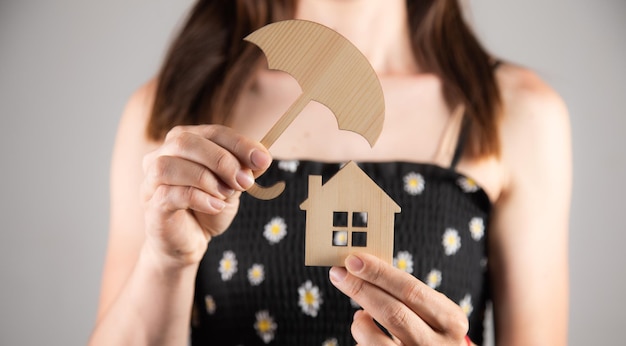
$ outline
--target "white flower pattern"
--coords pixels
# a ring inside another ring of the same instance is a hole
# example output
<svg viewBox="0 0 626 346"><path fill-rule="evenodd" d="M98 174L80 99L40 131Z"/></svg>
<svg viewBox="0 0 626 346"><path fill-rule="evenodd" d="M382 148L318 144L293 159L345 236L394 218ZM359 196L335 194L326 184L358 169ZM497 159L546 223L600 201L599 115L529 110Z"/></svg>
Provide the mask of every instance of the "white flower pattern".
<svg viewBox="0 0 626 346"><path fill-rule="evenodd" d="M359 212L359 214L361 218L362 223L366 225L368 222L368 213L366 212Z"/></svg>
<svg viewBox="0 0 626 346"><path fill-rule="evenodd" d="M276 330L277 330L277 325L272 317L267 310L263 310L256 313L256 321L254 327L258 334L265 344L270 343L274 339Z"/></svg>
<svg viewBox="0 0 626 346"><path fill-rule="evenodd" d="M420 194L424 191L425 186L425 182L424 178L420 173L410 172L404 176L403 180L404 184L404 188L407 193L414 196Z"/></svg>
<svg viewBox="0 0 626 346"><path fill-rule="evenodd" d="M395 267L404 271L408 273L413 273L413 258L412 254L407 251L401 251L397 253L396 257L394 257L393 262L394 267Z"/></svg>
<svg viewBox="0 0 626 346"><path fill-rule="evenodd" d="M469 225L470 234L471 234L473 240L479 241L484 235L485 227L483 219L479 217L475 217L470 220Z"/></svg>
<svg viewBox="0 0 626 346"><path fill-rule="evenodd" d="M442 243L446 255L450 256L457 253L461 246L461 239L459 235L457 230L451 228L447 228L443 235Z"/></svg>
<svg viewBox="0 0 626 346"><path fill-rule="evenodd" d="M348 240L348 232L346 231L336 231L334 232L333 241L333 245L336 246L347 246Z"/></svg>
<svg viewBox="0 0 626 346"><path fill-rule="evenodd" d="M472 300L470 294L466 294L463 299L459 302L459 305L468 318L471 314L473 310Z"/></svg>
<svg viewBox="0 0 626 346"><path fill-rule="evenodd" d="M308 280L298 288L299 300L298 304L301 308L303 313L307 315L312 317L316 317L318 313L320 307L323 302L319 288L316 286L314 286L310 280Z"/></svg>
<svg viewBox="0 0 626 346"><path fill-rule="evenodd" d="M236 258L235 253L231 251L225 251L222 258L219 263L219 271L221 275L222 281L226 281L230 280L237 271L238 262Z"/></svg>
<svg viewBox="0 0 626 346"><path fill-rule="evenodd" d="M426 282L429 287L433 289L435 289L440 286L440 285L442 281L442 274L440 270L434 269L433 268L428 274L426 278Z"/></svg>
<svg viewBox="0 0 626 346"><path fill-rule="evenodd" d="M284 171L292 173L296 172L300 162L297 160L282 160L278 162L278 168Z"/></svg>
<svg viewBox="0 0 626 346"><path fill-rule="evenodd" d="M325 340L322 344L322 346L338 346L338 340L335 338Z"/></svg>
<svg viewBox="0 0 626 346"><path fill-rule="evenodd" d="M251 268L249 268L248 273L248 278L251 285L256 286L257 286L263 282L265 278L265 274L264 267L262 264L253 264Z"/></svg>
<svg viewBox="0 0 626 346"><path fill-rule="evenodd" d="M275 244L279 242L286 236L287 232L287 226L284 219L280 217L275 217L270 220L270 222L265 225L264 229L264 233L263 233L265 237L271 244Z"/></svg>
<svg viewBox="0 0 626 346"><path fill-rule="evenodd" d="M489 260L485 257L481 259L479 265L480 263L481 268L483 268L483 270L487 270L488 261Z"/></svg>
<svg viewBox="0 0 626 346"><path fill-rule="evenodd" d="M466 227L458 228L462 233L453 228L445 228L441 242L445 255L450 256L457 254L461 246L461 235L467 238L467 228L472 239L478 242L484 238L486 233L485 220L481 217L476 216L466 219ZM298 288L298 305L303 315L315 318L320 314L320 309L324 302L323 298L326 286L317 287L311 280L305 278L298 282L303 282ZM253 326L256 333L265 344L271 343L279 332L277 323L283 316L271 315L267 306L255 314L256 320ZM269 243L264 243L266 248L281 242L287 234L287 220L291 220L286 213L284 217L274 215L264 226L263 235ZM242 256L240 248L230 248L237 251L224 251L219 263L219 272L224 285L231 288L233 284L227 282L234 278L240 279L234 275L238 272L238 264L245 268L243 263L238 263L237 255ZM426 182L423 175L415 172L410 172L403 177L403 190L397 192L414 196L424 193ZM268 275L275 275L274 271L266 273L264 264L246 261L245 267L252 263L247 270L247 278L251 286L259 286L266 281ZM397 268L412 274L416 270L423 275L422 268L414 269L413 248L408 251L399 251L393 259L393 265ZM432 268L426 275L421 277L430 288L437 289L441 287L444 267ZM472 178L460 177L455 181L464 193L477 192L480 188ZM205 294L204 299L204 306L206 314L215 316L218 304L212 294ZM457 303L468 317L472 314L474 308L471 295L467 294ZM296 160L278 161L278 168L287 172L297 172L301 163ZM348 243L348 232L342 231L335 231L333 235L333 245L344 246ZM338 346L338 340L333 334L325 336L322 346ZM367 224L368 212L357 212L363 223ZM463 253L471 251L474 242L465 240L464 246L468 247ZM350 297L349 302L352 307L356 309L360 308L359 304ZM482 258L479 263L484 271L487 266L487 258ZM202 313L202 304L195 304L196 313ZM250 333L254 333L247 322L247 329ZM445 277L447 282L453 279L451 273L449 277ZM416 257L416 263L421 263L421 257ZM220 311L224 311L227 307L220 305ZM254 290L262 290L267 289L263 286ZM322 314L318 320L328 317ZM297 310L292 300L291 306ZM329 294L327 304L331 303ZM437 186L433 183L429 189ZM219 293L214 297L222 297ZM295 231L296 222L293 227ZM313 321L301 315L304 318Z"/></svg>
<svg viewBox="0 0 626 346"><path fill-rule="evenodd" d="M479 187L475 180L471 178L465 177L460 177L457 182L464 192L468 193L472 193L478 191Z"/></svg>
<svg viewBox="0 0 626 346"><path fill-rule="evenodd" d="M206 295L204 299L205 305L205 307L207 314L212 315L216 312L216 304L214 298L210 295Z"/></svg>

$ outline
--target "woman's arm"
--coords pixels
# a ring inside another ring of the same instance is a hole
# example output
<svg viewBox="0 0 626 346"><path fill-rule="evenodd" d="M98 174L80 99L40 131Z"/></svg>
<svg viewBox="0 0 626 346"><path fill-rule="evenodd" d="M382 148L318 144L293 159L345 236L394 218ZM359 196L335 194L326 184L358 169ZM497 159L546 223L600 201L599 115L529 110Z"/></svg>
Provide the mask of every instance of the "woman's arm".
<svg viewBox="0 0 626 346"><path fill-rule="evenodd" d="M145 130L155 85L151 83L141 89L131 98L120 123L113 156L111 175L111 218L109 242L102 283L102 290L96 327L90 341L90 345L184 345L187 340L197 268L211 238L225 231L237 211L240 193L253 184L253 169L261 172L269 166L271 159L265 148L261 144L245 138L222 126L210 125L179 127L172 129L162 143L152 143L146 139Z"/></svg>
<svg viewBox="0 0 626 346"><path fill-rule="evenodd" d="M567 345L568 297L568 226L572 176L570 127L567 110L559 96L529 71L507 65L498 70L498 77L502 86L505 109L505 116L501 127L502 161L504 176L504 188L495 205L489 240L489 262L494 288L494 308L496 339L498 345Z"/></svg>
<svg viewBox="0 0 626 346"><path fill-rule="evenodd" d="M187 337L196 267L191 265L186 268L166 267L158 263L158 257L149 251L149 247L143 247L145 238L144 225L144 211L140 196L140 187L144 178L142 162L144 156L157 148L158 144L148 142L145 138L144 134L154 91L154 83L149 83L134 94L127 105L119 126L112 159L110 187L110 224L109 241L103 274L97 324L90 341L90 345L135 345L150 344L155 328L163 330L163 339L158 340L158 344L183 344Z"/></svg>

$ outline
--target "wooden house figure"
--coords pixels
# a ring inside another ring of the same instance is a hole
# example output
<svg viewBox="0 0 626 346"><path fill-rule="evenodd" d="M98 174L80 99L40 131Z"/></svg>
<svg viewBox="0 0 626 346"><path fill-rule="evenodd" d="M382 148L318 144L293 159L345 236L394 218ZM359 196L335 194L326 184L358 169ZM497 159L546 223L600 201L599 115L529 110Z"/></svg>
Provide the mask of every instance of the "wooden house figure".
<svg viewBox="0 0 626 346"><path fill-rule="evenodd" d="M355 162L350 161L323 185L321 176L309 176L308 198L300 205L301 209L306 211L305 266L344 266L344 260L352 252L361 252L373 254L391 264L393 256L394 226L395 213L399 213L401 209L366 173L361 170Z"/></svg>

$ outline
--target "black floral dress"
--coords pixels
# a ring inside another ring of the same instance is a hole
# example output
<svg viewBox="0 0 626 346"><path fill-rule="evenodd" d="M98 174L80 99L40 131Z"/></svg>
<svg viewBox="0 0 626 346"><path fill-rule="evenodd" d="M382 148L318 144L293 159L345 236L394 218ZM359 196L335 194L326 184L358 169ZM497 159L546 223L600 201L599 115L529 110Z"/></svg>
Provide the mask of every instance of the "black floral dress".
<svg viewBox="0 0 626 346"><path fill-rule="evenodd" d="M192 345L355 345L349 330L353 314L360 306L336 289L328 279L328 267L308 267L304 266L305 227L306 213L298 207L307 197L309 175L322 175L324 182L339 170L341 164L306 161L276 161L258 181L263 187L282 179L286 182L286 190L278 198L268 201L258 200L246 194L242 195L239 213L228 232L212 240L198 272L192 322ZM413 275L459 304L468 316L470 323L469 335L474 342L480 344L483 338L483 322L486 304L489 299L487 261L487 230L491 205L486 193L471 179L456 172L453 164L449 167L407 162L378 162L374 163L358 163L360 168L382 188L403 210L395 216L394 266Z"/></svg>

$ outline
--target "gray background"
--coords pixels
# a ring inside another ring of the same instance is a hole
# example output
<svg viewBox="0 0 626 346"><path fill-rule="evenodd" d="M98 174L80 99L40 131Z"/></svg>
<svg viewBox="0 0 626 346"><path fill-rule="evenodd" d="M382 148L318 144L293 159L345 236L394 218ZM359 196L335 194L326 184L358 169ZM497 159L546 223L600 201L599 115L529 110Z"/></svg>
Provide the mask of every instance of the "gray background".
<svg viewBox="0 0 626 346"><path fill-rule="evenodd" d="M192 1L156 0L0 0L0 285L0 345L84 345L94 321L108 224L108 166L118 118L129 94L155 73L173 30ZM570 254L571 279L570 345L623 345L626 281L623 250L626 240L622 199L626 194L626 160L623 153L626 118L622 107L626 94L623 83L626 79L626 2L622 0L471 0L477 31L494 53L533 68L563 96L570 108L574 141L574 192L572 204Z"/></svg>

